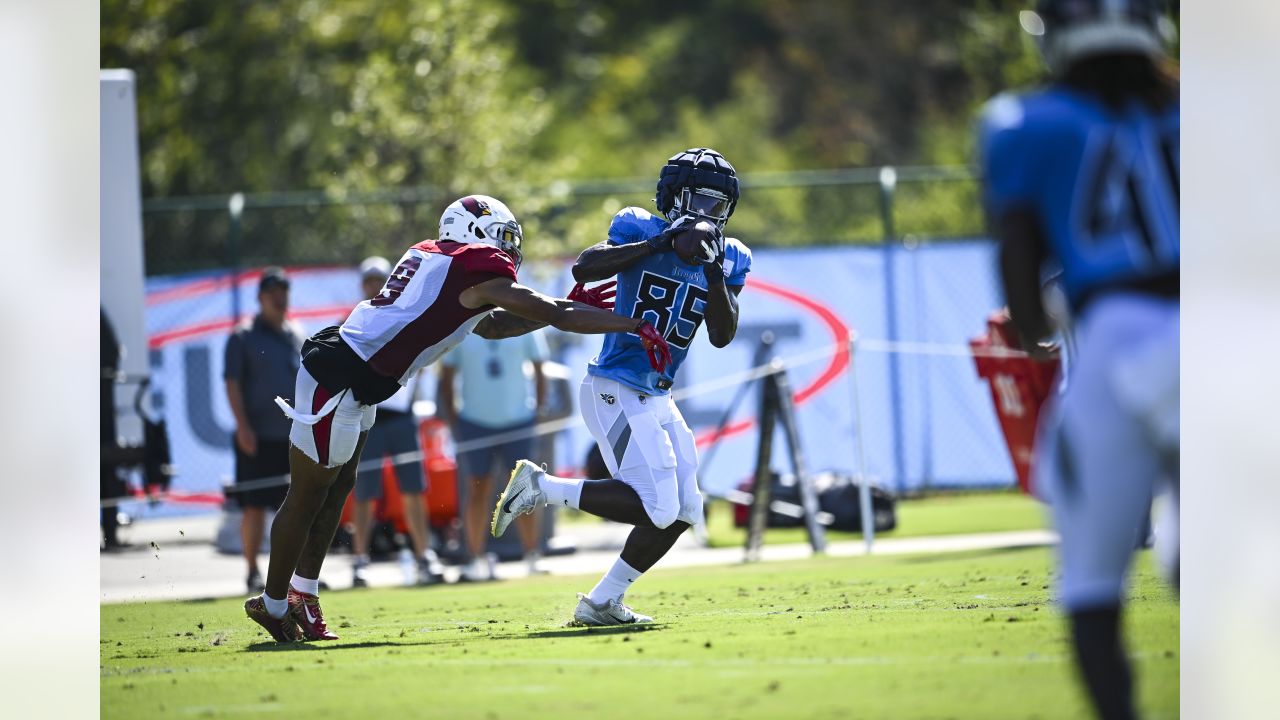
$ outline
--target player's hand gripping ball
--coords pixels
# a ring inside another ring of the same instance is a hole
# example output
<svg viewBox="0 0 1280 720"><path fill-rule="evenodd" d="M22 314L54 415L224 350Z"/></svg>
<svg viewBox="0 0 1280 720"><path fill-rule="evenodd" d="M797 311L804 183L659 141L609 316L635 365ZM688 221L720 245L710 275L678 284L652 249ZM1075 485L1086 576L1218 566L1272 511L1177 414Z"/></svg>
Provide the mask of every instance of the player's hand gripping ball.
<svg viewBox="0 0 1280 720"><path fill-rule="evenodd" d="M649 246L651 253L659 253L673 250L673 238L681 233L695 222L695 217L687 215L678 218L660 233L643 241Z"/></svg>
<svg viewBox="0 0 1280 720"><path fill-rule="evenodd" d="M715 225L706 221L699 221L688 229L674 236L673 241L673 247L680 260L688 264L702 264L713 263L723 256L723 236Z"/></svg>

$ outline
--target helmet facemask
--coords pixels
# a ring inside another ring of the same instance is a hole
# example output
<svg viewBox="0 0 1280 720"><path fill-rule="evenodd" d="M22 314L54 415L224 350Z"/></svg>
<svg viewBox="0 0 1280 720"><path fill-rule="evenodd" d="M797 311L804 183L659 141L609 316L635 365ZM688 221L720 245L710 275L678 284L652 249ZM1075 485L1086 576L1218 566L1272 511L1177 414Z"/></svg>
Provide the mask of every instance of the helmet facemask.
<svg viewBox="0 0 1280 720"><path fill-rule="evenodd" d="M521 248L523 235L521 226L513 220L503 222L494 222L483 228L479 227L475 228L482 238L497 246L511 257L517 272L522 262L522 252Z"/></svg>
<svg viewBox="0 0 1280 720"><path fill-rule="evenodd" d="M711 188L701 187L683 187L675 198L669 219L673 220L682 216L691 216L695 218L707 220L716 224L718 228L723 229L733 209L733 200L725 193Z"/></svg>

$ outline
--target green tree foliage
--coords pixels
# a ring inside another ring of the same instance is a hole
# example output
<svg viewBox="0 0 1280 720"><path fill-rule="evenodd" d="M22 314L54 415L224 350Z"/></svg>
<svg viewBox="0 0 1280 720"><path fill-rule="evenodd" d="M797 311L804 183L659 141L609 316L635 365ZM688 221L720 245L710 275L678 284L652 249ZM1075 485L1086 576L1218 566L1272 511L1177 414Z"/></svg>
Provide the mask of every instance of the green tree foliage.
<svg viewBox="0 0 1280 720"><path fill-rule="evenodd" d="M102 11L102 66L131 68L137 73L144 197L321 188L337 204L348 193L375 188L426 186L450 196L484 185L508 186L520 178L521 158L550 115L543 93L525 81L502 28L506 13L501 4L472 0L345 2L293 0L272 3L105 0ZM404 245L428 235L439 209L427 206L418 218L418 203L359 205L313 203L294 208L245 212L244 262L284 260L348 262L371 250L398 254ZM180 267L225 262L224 212L170 213L148 216L149 265Z"/></svg>
<svg viewBox="0 0 1280 720"><path fill-rule="evenodd" d="M1032 85L1043 73L1032 44L1019 29L1017 14L1027 3L1010 0L923 0L911 3L793 0L610 0L312 0L185 2L175 0L103 0L102 67L131 67L138 75L144 197L165 197L316 190L322 195L250 196L241 246L242 262L352 262L370 251L396 256L409 243L433 235L441 207L458 194L478 191L503 197L524 222L531 256L572 252L603 237L611 214L628 203L652 208L652 183L661 162L681 148L706 145L720 149L750 180L731 229L754 245L873 241L882 236L878 187L822 184L775 188L769 173L882 165L967 165L972 155L972 122L981 103L1003 88ZM148 267L153 272L224 265L228 230L225 210L147 213ZM899 234L956 235L981 231L974 182L899 185L895 216ZM348 202L378 188L393 191L381 202Z"/></svg>

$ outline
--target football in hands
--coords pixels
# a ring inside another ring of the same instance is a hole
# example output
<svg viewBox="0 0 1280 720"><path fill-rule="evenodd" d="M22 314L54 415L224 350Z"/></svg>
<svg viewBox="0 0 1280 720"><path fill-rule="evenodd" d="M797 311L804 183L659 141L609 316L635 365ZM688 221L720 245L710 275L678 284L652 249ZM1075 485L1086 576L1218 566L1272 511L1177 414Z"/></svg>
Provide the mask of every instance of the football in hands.
<svg viewBox="0 0 1280 720"><path fill-rule="evenodd" d="M709 240L716 231L715 225L707 221L698 221L686 230L674 236L672 240L673 248L680 260L688 264L696 264L703 254L703 240Z"/></svg>

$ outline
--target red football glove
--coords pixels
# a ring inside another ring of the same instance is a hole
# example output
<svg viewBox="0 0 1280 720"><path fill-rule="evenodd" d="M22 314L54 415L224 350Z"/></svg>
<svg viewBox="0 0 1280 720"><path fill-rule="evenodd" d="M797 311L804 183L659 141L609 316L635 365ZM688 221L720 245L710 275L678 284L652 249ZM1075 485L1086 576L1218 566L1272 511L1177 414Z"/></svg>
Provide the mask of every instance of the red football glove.
<svg viewBox="0 0 1280 720"><path fill-rule="evenodd" d="M638 335L648 355L649 361L654 370L660 373L671 364L672 360L668 344L665 340L651 324L643 321L635 331Z"/></svg>
<svg viewBox="0 0 1280 720"><path fill-rule="evenodd" d="M616 281L610 281L592 288L586 288L583 283L578 283L567 295L566 299L606 310L613 310L615 305L615 293Z"/></svg>

